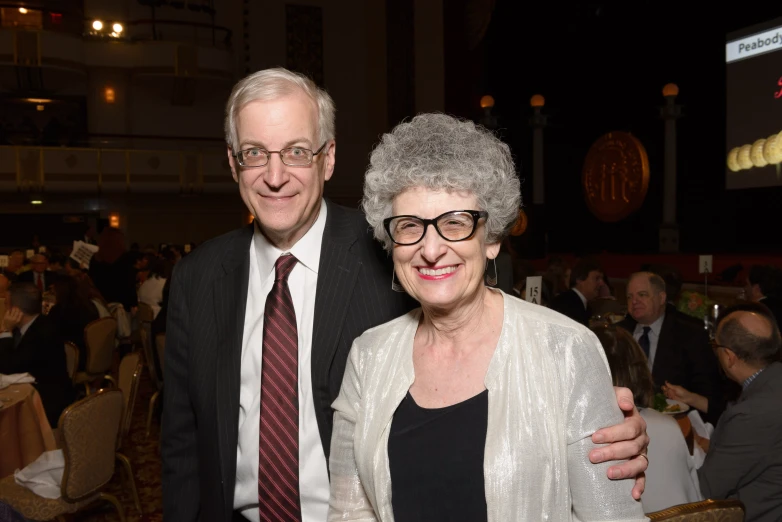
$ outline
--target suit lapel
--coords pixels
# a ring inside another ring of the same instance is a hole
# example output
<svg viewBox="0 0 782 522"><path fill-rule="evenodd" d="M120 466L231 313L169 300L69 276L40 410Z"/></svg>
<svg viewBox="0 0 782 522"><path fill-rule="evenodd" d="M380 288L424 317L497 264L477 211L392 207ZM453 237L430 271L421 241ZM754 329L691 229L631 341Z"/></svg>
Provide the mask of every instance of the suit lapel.
<svg viewBox="0 0 782 522"><path fill-rule="evenodd" d="M249 279L249 250L253 233L253 225L246 227L244 233L230 246L223 262L223 274L213 282L213 291L215 318L217 329L217 365L215 374L216 382L216 416L218 423L217 429L219 441L218 447L223 475L222 479L224 499L227 510L232 510L236 467L236 449L238 441L238 421L241 371L241 352Z"/></svg>
<svg viewBox="0 0 782 522"><path fill-rule="evenodd" d="M361 269L362 263L355 254L351 252L351 247L357 239L349 218L343 210L336 205L327 202L328 208L327 220L321 249L315 306L313 332L311 373L316 403L330 405L330 398L328 372L335 354L355 285Z"/></svg>
<svg viewBox="0 0 782 522"><path fill-rule="evenodd" d="M664 362L669 355L668 350L671 345L671 340L675 337L674 326L675 319L673 306L667 305L665 315L658 339L653 367L653 375L654 373L654 369L658 367L658 362Z"/></svg>

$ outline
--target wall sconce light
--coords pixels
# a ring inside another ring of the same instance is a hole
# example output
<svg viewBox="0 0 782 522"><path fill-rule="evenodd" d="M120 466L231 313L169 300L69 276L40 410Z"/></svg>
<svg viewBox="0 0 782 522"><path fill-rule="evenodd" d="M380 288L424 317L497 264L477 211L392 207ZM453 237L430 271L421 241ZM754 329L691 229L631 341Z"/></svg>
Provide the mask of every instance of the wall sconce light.
<svg viewBox="0 0 782 522"><path fill-rule="evenodd" d="M119 228L120 226L120 218L119 213L113 212L109 214L109 226L112 228Z"/></svg>
<svg viewBox="0 0 782 522"><path fill-rule="evenodd" d="M92 24L92 28L96 31L100 31L103 29L103 25L102 21L98 20L94 20Z"/></svg>
<svg viewBox="0 0 782 522"><path fill-rule="evenodd" d="M19 8L19 13L23 14L27 14L28 12L28 10L26 8L22 7Z"/></svg>
<svg viewBox="0 0 782 522"><path fill-rule="evenodd" d="M103 93L104 99L106 103L114 103L116 98L116 94L114 88L109 86L106 86Z"/></svg>
<svg viewBox="0 0 782 522"><path fill-rule="evenodd" d="M45 110L45 106L41 104L37 104L39 105L36 105L36 110L40 112Z"/></svg>
<svg viewBox="0 0 782 522"><path fill-rule="evenodd" d="M494 98L490 95L486 95L481 98L480 103L481 108L491 108L494 106L495 102Z"/></svg>
<svg viewBox="0 0 782 522"><path fill-rule="evenodd" d="M43 203L42 200L40 200L34 199L33 201L32 199L30 203L33 205L41 205Z"/></svg>
<svg viewBox="0 0 782 522"><path fill-rule="evenodd" d="M113 32L118 34L118 35L123 32L124 29L122 24L118 23L114 23L112 26Z"/></svg>

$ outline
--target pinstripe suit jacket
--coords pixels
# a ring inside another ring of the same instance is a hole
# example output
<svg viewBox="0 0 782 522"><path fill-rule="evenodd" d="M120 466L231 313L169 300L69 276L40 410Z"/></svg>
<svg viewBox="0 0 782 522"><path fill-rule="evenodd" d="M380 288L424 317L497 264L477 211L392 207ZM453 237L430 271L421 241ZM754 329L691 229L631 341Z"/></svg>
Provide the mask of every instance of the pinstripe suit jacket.
<svg viewBox="0 0 782 522"><path fill-rule="evenodd" d="M161 449L163 464L163 499L165 519L177 522L201 521L231 522L235 482L240 384L240 363L249 274L249 252L253 229L249 226L206 242L178 264L172 279L168 309L165 358L165 386ZM348 355L354 339L366 330L403 314L414 306L411 298L390 290L391 260L373 239L362 213L327 202L328 210L319 265L312 346L311 375L316 415L325 455L329 455L333 416L331 405L338 395Z"/></svg>

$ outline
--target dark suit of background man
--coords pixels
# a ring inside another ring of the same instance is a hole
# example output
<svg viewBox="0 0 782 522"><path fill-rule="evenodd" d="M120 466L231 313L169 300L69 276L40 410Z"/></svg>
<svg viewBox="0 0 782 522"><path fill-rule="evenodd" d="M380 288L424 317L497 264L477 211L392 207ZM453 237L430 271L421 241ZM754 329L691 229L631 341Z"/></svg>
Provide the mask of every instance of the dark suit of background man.
<svg viewBox="0 0 782 522"><path fill-rule="evenodd" d="M392 267L388 257L372 238L362 213L322 200L323 188L335 167L334 106L328 94L303 77L280 68L257 72L236 84L228 103L226 122L229 161L243 200L255 219L254 224L207 242L177 264L170 290L167 322L164 378L166 385L161 442L163 465L163 499L165 519L177 522L206 521L259 520L259 411L263 403L261 370L265 305L274 283L275 262L288 251L298 259L287 280L296 317L298 341L298 397L290 400L298 403L298 466L298 480L301 516L275 516L264 510L264 520L325 521L330 497L327 466L332 428L332 403L337 397L352 341L369 328L402 315L413 306L407 295L391 291ZM609 440L633 439L643 448L646 437L636 413L622 425L610 429ZM623 476L632 476L645 469L644 458L635 458L622 466ZM634 454L610 445L605 460L624 459ZM299 166L291 165L302 157L313 161ZM278 431L272 435L283 439L290 433ZM263 444L264 452L275 444Z"/></svg>
<svg viewBox="0 0 782 522"><path fill-rule="evenodd" d="M705 499L737 498L745 504L746 522L777 522L782 520L782 410L779 403L782 398L782 365L779 361L782 342L772 314L765 307L745 304L726 310L724 317L718 324L716 338L717 354L720 364L730 379L743 387L738 401L726 410L707 444L707 454L703 465L698 471L700 489Z"/></svg>
<svg viewBox="0 0 782 522"><path fill-rule="evenodd" d="M0 374L29 373L35 378L35 386L39 393L50 425L56 427L61 413L72 401L74 397L72 384L67 374L64 345L56 326L45 316L41 315L42 298L37 288L30 283L16 282L9 287L6 312L0 326Z"/></svg>
<svg viewBox="0 0 782 522"><path fill-rule="evenodd" d="M655 386L658 389L669 383L709 398L708 411L703 412L707 421L715 423L724 408L723 388L717 361L710 346L708 336L701 322L679 311L667 302L665 283L659 275L648 272L632 274L628 281L627 291L628 317L618 323L632 334L647 354Z"/></svg>
<svg viewBox="0 0 782 522"><path fill-rule="evenodd" d="M605 286L604 273L596 261L589 259L582 259L571 269L570 282L571 289L557 295L551 302L550 308L588 327L591 314L589 310L589 302L598 297L601 287Z"/></svg>

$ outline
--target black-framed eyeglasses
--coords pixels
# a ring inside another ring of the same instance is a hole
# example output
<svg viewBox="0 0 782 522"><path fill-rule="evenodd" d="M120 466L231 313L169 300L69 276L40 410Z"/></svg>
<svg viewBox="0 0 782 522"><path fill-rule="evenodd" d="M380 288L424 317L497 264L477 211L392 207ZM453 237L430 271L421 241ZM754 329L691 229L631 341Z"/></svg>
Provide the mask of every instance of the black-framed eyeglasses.
<svg viewBox="0 0 782 522"><path fill-rule="evenodd" d="M475 210L457 210L444 213L432 219L425 219L411 215L403 215L387 218L383 221L385 229L391 239L395 244L404 246L416 244L422 240L429 225L433 226L440 236L447 241L454 242L466 240L472 237L477 227L479 219L488 217L488 212Z"/></svg>
<svg viewBox="0 0 782 522"><path fill-rule="evenodd" d="M714 353L715 352L716 353L720 347L721 348L730 349L730 348L717 342L717 340L715 339L711 339L710 338L709 343Z"/></svg>
<svg viewBox="0 0 782 522"><path fill-rule="evenodd" d="M279 154L282 162L288 166L298 166L302 167L311 165L315 156L321 153L329 141L326 141L317 151L313 151L307 148L298 146L289 147L276 151L269 151L259 147L255 147L241 150L232 154L237 160L240 166L250 168L262 167L267 165L272 154Z"/></svg>

